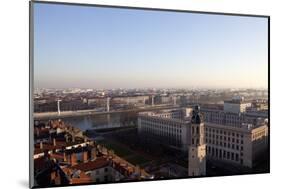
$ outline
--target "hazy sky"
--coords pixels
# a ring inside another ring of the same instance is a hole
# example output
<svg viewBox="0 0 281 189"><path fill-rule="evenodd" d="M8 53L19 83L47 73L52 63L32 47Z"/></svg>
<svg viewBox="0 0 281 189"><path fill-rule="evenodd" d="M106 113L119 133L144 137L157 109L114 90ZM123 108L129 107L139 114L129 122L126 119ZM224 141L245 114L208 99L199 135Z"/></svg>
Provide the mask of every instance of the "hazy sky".
<svg viewBox="0 0 281 189"><path fill-rule="evenodd" d="M36 88L66 88L70 87L93 88L110 88L175 87L257 87L267 87L268 80L267 33L267 19L263 18L186 13L157 11L91 7L47 4L35 3L34 14L34 80Z"/></svg>

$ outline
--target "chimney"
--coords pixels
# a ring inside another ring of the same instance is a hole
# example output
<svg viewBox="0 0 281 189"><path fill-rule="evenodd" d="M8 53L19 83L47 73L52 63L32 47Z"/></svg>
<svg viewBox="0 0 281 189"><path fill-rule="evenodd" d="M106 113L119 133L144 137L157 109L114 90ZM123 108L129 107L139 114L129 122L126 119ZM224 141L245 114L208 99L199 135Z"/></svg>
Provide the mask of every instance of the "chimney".
<svg viewBox="0 0 281 189"><path fill-rule="evenodd" d="M64 162L67 162L67 156L65 150L63 154L64 156Z"/></svg>
<svg viewBox="0 0 281 189"><path fill-rule="evenodd" d="M75 136L76 135L72 134L72 142L75 142Z"/></svg>
<svg viewBox="0 0 281 189"><path fill-rule="evenodd" d="M92 161L94 159L96 159L96 148L94 146L91 150L91 157Z"/></svg>
<svg viewBox="0 0 281 189"><path fill-rule="evenodd" d="M140 167L137 165L135 168L135 172L139 175L140 175Z"/></svg>
<svg viewBox="0 0 281 189"><path fill-rule="evenodd" d="M40 135L39 128L36 127L36 135L39 136Z"/></svg>
<svg viewBox="0 0 281 189"><path fill-rule="evenodd" d="M43 149L43 143L44 142L40 141L40 149Z"/></svg>
<svg viewBox="0 0 281 189"><path fill-rule="evenodd" d="M83 151L83 162L87 162L88 160L88 151L86 150L87 151Z"/></svg>
<svg viewBox="0 0 281 189"><path fill-rule="evenodd" d="M72 153L71 156L71 166L78 164L77 163L77 157L75 153Z"/></svg>
<svg viewBox="0 0 281 189"><path fill-rule="evenodd" d="M56 140L57 139L53 138L53 145L56 146Z"/></svg>

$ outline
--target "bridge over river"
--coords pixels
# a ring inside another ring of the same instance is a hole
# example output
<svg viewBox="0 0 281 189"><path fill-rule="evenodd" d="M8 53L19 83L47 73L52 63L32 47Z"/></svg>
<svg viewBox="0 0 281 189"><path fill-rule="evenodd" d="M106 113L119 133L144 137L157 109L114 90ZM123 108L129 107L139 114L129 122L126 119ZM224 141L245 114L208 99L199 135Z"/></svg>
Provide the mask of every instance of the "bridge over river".
<svg viewBox="0 0 281 189"><path fill-rule="evenodd" d="M57 112L50 112L34 113L33 116L34 120L41 120L52 119L65 118L78 116L93 115L102 115L118 113L135 112L141 112L145 111L156 110L166 109L177 108L181 106L168 104L169 105L158 105L141 107L132 109L120 110L103 111L101 112L94 110L96 109L87 110L67 111L63 111L59 113Z"/></svg>

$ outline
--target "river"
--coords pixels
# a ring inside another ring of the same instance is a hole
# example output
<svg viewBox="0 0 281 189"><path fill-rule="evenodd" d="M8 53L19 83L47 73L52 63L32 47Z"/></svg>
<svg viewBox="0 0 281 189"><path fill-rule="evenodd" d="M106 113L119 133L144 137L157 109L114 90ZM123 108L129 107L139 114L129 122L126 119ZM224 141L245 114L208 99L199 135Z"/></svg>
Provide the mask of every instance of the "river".
<svg viewBox="0 0 281 189"><path fill-rule="evenodd" d="M94 115L74 116L76 117L61 118L62 121L71 125L84 131L87 130L96 129L113 128L125 126L135 125L137 121L137 117L135 112L130 112L132 113L116 113L110 114Z"/></svg>

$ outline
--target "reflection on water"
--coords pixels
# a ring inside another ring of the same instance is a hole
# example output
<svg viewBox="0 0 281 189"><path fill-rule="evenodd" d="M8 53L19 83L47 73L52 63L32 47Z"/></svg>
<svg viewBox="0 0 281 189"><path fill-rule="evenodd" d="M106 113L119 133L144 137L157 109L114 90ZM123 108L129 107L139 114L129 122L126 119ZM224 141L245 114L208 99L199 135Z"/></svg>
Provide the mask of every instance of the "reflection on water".
<svg viewBox="0 0 281 189"><path fill-rule="evenodd" d="M84 130L91 129L111 128L115 127L119 127L121 126L120 121L120 114L108 114L104 115L91 115L75 117L65 118L61 119L65 122L68 123L73 126L79 128L84 131Z"/></svg>
<svg viewBox="0 0 281 189"><path fill-rule="evenodd" d="M92 129L111 128L125 126L131 126L136 125L137 121L137 112L127 112L125 113L115 113L111 114L93 115L89 115L76 117L64 118L62 120L67 123L70 124L75 127L79 128L84 131L88 129Z"/></svg>

